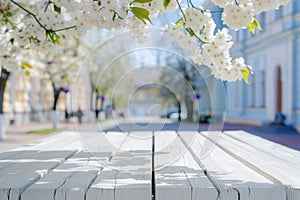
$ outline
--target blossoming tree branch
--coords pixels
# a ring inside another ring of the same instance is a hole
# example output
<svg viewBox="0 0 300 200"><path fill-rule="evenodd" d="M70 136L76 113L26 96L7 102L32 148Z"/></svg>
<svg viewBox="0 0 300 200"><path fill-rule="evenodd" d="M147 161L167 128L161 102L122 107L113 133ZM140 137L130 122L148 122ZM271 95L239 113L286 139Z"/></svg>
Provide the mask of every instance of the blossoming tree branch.
<svg viewBox="0 0 300 200"><path fill-rule="evenodd" d="M131 30L133 35L137 35L141 41L140 31L148 27L159 13L170 11L179 10L180 14L174 22L167 25L161 29L166 35L175 40L184 48L188 49L193 52L192 59L196 64L208 66L215 77L222 80L233 81L244 79L247 83L248 76L252 68L245 63L243 58L237 58L233 59L230 54L230 50L233 45L232 38L228 31L229 28L236 30L245 29L247 28L254 33L255 28L261 28L255 17L262 12L278 9L281 6L288 4L292 0L212 0L213 3L222 8L222 11L215 11L196 6L193 0L182 1L178 0L58 0L0 0L0 18L1 22L0 35L1 40L0 59L1 64L6 70L11 71L17 70L17 66L22 65L23 69L27 70L30 66L22 61L19 54L25 50L49 51L57 45L64 45L64 39L73 37L79 38L85 35L86 31L93 27L100 29L115 30L124 29ZM217 12L221 12L223 23L228 27L220 30L216 30L216 24L212 16Z"/></svg>

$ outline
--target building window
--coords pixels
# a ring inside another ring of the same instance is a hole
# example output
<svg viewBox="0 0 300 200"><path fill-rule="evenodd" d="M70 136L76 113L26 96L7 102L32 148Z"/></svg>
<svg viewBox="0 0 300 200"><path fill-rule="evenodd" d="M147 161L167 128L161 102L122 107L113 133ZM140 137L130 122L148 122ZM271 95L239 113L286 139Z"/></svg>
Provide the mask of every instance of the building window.
<svg viewBox="0 0 300 200"><path fill-rule="evenodd" d="M138 101L144 101L145 99L145 97L144 92L139 92L138 95Z"/></svg>
<svg viewBox="0 0 300 200"><path fill-rule="evenodd" d="M154 98L153 93L148 93L148 102L153 102L154 100Z"/></svg>
<svg viewBox="0 0 300 200"><path fill-rule="evenodd" d="M267 13L263 12L259 15L260 17L259 18L259 22L261 26L261 27L265 28L266 24L266 14Z"/></svg>
<svg viewBox="0 0 300 200"><path fill-rule="evenodd" d="M275 20L278 20L283 17L283 6L280 6L279 9L278 8L275 12Z"/></svg>
<svg viewBox="0 0 300 200"><path fill-rule="evenodd" d="M277 103L276 108L278 113L282 112L282 88L283 90L282 85L282 71L280 66L278 66L276 72L276 89Z"/></svg>
<svg viewBox="0 0 300 200"><path fill-rule="evenodd" d="M265 107L266 97L266 91L265 87L266 89L265 78L265 72L263 69L261 72L261 79L260 77L261 81L261 91L260 95L261 99L261 107Z"/></svg>
<svg viewBox="0 0 300 200"><path fill-rule="evenodd" d="M300 1L295 1L293 2L294 6L293 4L294 12L294 13L300 11Z"/></svg>
<svg viewBox="0 0 300 200"><path fill-rule="evenodd" d="M255 76L254 74L250 76L249 77L248 93L248 107L255 107L255 88L256 90L255 85Z"/></svg>
<svg viewBox="0 0 300 200"><path fill-rule="evenodd" d="M238 107L236 108L240 107L240 84L241 83L237 82L235 84L235 107Z"/></svg>
<svg viewBox="0 0 300 200"><path fill-rule="evenodd" d="M236 38L237 42L240 42L241 40L241 31L237 31L236 34Z"/></svg>

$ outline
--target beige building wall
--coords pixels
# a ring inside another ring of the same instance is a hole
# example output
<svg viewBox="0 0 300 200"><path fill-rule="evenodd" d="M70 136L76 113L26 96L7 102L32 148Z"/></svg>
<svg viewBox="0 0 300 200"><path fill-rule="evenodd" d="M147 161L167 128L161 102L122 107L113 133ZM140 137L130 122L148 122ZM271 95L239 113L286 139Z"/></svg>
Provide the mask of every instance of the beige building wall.
<svg viewBox="0 0 300 200"><path fill-rule="evenodd" d="M31 121L51 121L51 112L53 105L53 100L54 102L52 83L46 75L41 68L34 68L30 70L31 75L27 76L22 73L11 73L8 81L6 87L4 97L3 108L6 118L6 122L9 126L9 124L17 124L17 125L29 123ZM86 102L89 102L89 98L88 95L83 95L88 89L86 84L82 84L86 81L79 78L80 83L76 89L77 90L76 101L76 107L80 105L81 109L87 109ZM57 105L57 109L61 111L60 114L60 120L64 120L64 111L67 107L71 107L71 103L68 99L68 95L61 91Z"/></svg>

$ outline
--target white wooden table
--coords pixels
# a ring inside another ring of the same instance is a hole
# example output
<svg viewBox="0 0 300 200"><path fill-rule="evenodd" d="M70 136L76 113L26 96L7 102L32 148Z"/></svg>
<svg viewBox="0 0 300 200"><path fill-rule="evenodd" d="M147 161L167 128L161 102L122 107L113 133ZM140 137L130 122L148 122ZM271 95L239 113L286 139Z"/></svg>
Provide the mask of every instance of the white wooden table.
<svg viewBox="0 0 300 200"><path fill-rule="evenodd" d="M218 199L227 200L268 200L300 200L300 152L288 148L242 131L212 132L177 132L164 131L160 132L137 132L123 133L119 132L95 133L88 132L84 133L66 132L53 136L35 144L5 152L0 154L0 200L154 200L214 200Z"/></svg>

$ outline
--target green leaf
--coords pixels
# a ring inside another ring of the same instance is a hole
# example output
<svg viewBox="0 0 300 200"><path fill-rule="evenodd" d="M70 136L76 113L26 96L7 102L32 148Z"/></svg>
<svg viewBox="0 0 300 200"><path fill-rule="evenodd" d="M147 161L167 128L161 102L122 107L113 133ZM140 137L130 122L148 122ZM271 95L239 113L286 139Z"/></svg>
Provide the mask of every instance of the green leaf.
<svg viewBox="0 0 300 200"><path fill-rule="evenodd" d="M7 13L6 11L6 16L8 17L12 17L13 15L13 13L8 11Z"/></svg>
<svg viewBox="0 0 300 200"><path fill-rule="evenodd" d="M117 13L115 11L114 14L112 18L113 21L115 21L116 16L117 18Z"/></svg>
<svg viewBox="0 0 300 200"><path fill-rule="evenodd" d="M26 70L25 73L26 76L30 76L30 71Z"/></svg>
<svg viewBox="0 0 300 200"><path fill-rule="evenodd" d="M247 68L245 69L244 69L241 71L243 75L243 79L247 85L248 83L249 85L249 69Z"/></svg>
<svg viewBox="0 0 300 200"><path fill-rule="evenodd" d="M61 40L59 36L56 32L52 30L48 30L47 33L47 37L49 37L51 43L52 42L54 44L61 45Z"/></svg>
<svg viewBox="0 0 300 200"><path fill-rule="evenodd" d="M257 19L255 18L254 18L252 23L254 23L252 24L260 30L262 30L262 28L259 23Z"/></svg>
<svg viewBox="0 0 300 200"><path fill-rule="evenodd" d="M9 11L6 11L0 10L0 15L2 16L1 19L2 24L4 24L4 25L10 22L10 21L9 17L10 19L13 15L13 13Z"/></svg>
<svg viewBox="0 0 300 200"><path fill-rule="evenodd" d="M30 76L30 69L32 69L32 66L27 62L22 62L21 65L22 70L26 71L25 72L25 74L26 76Z"/></svg>
<svg viewBox="0 0 300 200"><path fill-rule="evenodd" d="M169 4L171 0L163 0L163 3L165 10Z"/></svg>
<svg viewBox="0 0 300 200"><path fill-rule="evenodd" d="M29 36L31 37L28 37L30 43L40 43L40 40L37 38L33 36Z"/></svg>
<svg viewBox="0 0 300 200"><path fill-rule="evenodd" d="M135 0L131 3L137 2L135 3L149 3L153 1L154 0Z"/></svg>
<svg viewBox="0 0 300 200"><path fill-rule="evenodd" d="M178 29L181 29L183 21L183 18L181 18L174 24L176 24Z"/></svg>
<svg viewBox="0 0 300 200"><path fill-rule="evenodd" d="M252 21L248 26L248 30L252 32L253 35L255 32L255 28L260 29L258 30L262 30L262 29L257 19L255 18L254 17Z"/></svg>
<svg viewBox="0 0 300 200"><path fill-rule="evenodd" d="M253 74L252 67L251 66L247 66L245 69L241 70L241 71L243 75L243 79L247 85L248 83L249 85L249 75L252 74Z"/></svg>
<svg viewBox="0 0 300 200"><path fill-rule="evenodd" d="M61 7L58 7L55 3L54 5L54 11L55 11L60 14L61 14Z"/></svg>
<svg viewBox="0 0 300 200"><path fill-rule="evenodd" d="M147 20L151 23L152 23L150 18L150 14L148 10L143 8L137 7L131 7L131 11L132 13L146 24L145 20Z"/></svg>
<svg viewBox="0 0 300 200"><path fill-rule="evenodd" d="M185 29L189 34L191 36L195 36L195 35L192 29L191 28L187 28Z"/></svg>
<svg viewBox="0 0 300 200"><path fill-rule="evenodd" d="M21 64L21 68L24 69L32 69L32 66L27 62L22 62Z"/></svg>
<svg viewBox="0 0 300 200"><path fill-rule="evenodd" d="M56 44L61 45L62 43L60 37L57 37L56 40Z"/></svg>
<svg viewBox="0 0 300 200"><path fill-rule="evenodd" d="M255 31L255 28L253 24L251 22L248 26L248 29L253 35Z"/></svg>
<svg viewBox="0 0 300 200"><path fill-rule="evenodd" d="M112 20L115 21L115 19L119 19L123 20L124 18L120 16L117 12L113 10L114 16L113 14Z"/></svg>

